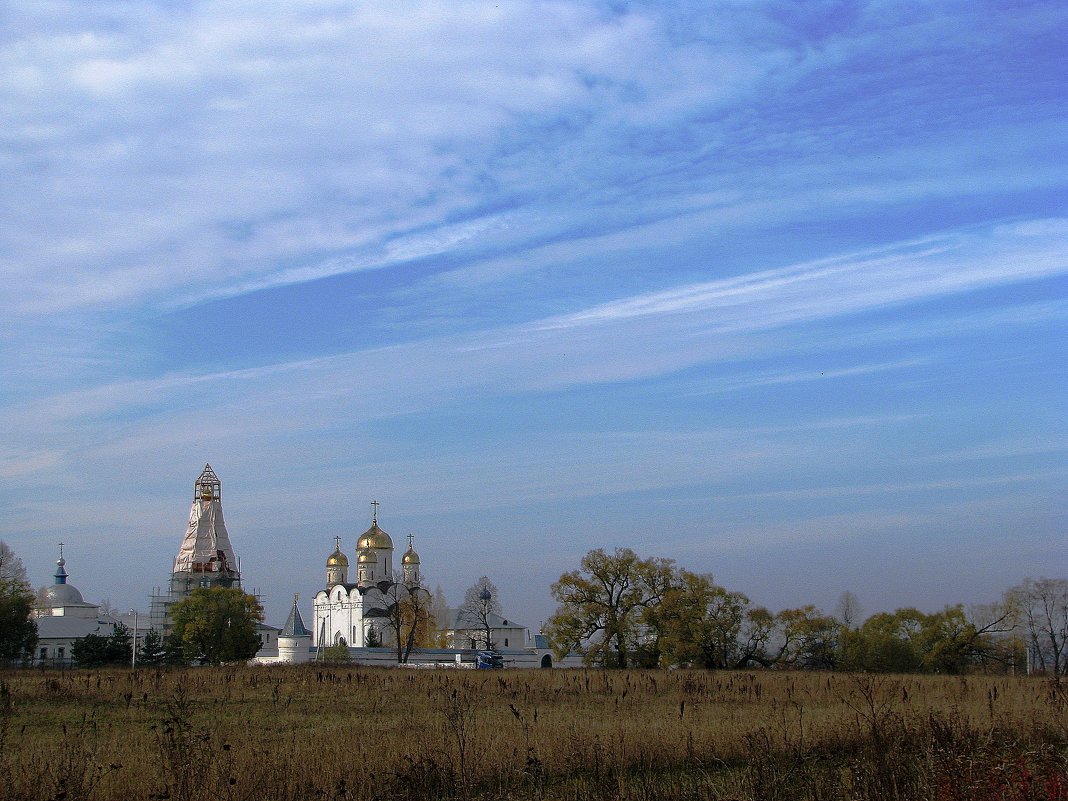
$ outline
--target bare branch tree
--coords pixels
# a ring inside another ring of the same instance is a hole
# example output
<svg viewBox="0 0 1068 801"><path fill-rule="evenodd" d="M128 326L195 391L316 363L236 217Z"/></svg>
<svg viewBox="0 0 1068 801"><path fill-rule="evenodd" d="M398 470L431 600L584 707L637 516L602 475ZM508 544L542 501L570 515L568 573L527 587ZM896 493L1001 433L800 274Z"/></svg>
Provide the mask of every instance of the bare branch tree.
<svg viewBox="0 0 1068 801"><path fill-rule="evenodd" d="M1034 665L1043 672L1050 672L1055 678L1064 675L1068 669L1068 654L1065 649L1068 644L1068 580L1043 578L1037 580L1028 578L1020 585L1009 590L1007 596L1015 606L1030 645L1029 651Z"/></svg>
<svg viewBox="0 0 1068 801"><path fill-rule="evenodd" d="M836 606L835 615L838 621L847 628L852 629L860 625L863 614L863 610L857 597L853 592L847 590L840 595Z"/></svg>
<svg viewBox="0 0 1068 801"><path fill-rule="evenodd" d="M481 631L481 647L492 650L495 646L492 640L493 615L500 615L502 608L498 599L498 589L488 577L483 576L465 592L464 600L457 611L457 627Z"/></svg>

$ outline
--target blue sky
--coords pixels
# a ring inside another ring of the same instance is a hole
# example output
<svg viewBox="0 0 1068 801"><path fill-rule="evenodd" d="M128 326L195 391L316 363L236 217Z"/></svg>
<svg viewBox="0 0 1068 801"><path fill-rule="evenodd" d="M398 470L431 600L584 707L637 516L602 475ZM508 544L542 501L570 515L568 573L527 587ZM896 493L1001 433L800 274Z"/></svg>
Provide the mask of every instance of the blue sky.
<svg viewBox="0 0 1068 801"><path fill-rule="evenodd" d="M144 608L150 588L163 583L182 536L195 477L209 461L222 479L228 527L249 587L264 593L269 622L281 623L293 591L310 601L336 534L351 552L377 497L381 523L399 545L413 531L427 574L454 602L483 573L494 579L511 614L534 629L553 611L548 586L591 548L625 546L698 570L774 609L811 602L829 609L849 589L867 610L991 601L1026 576L1066 573L1068 241L1068 9L1060 2L355 3L329 2L51 2L0 5L0 368L0 535L24 560L35 584L49 583L58 541L65 541L72 580L88 598Z"/></svg>

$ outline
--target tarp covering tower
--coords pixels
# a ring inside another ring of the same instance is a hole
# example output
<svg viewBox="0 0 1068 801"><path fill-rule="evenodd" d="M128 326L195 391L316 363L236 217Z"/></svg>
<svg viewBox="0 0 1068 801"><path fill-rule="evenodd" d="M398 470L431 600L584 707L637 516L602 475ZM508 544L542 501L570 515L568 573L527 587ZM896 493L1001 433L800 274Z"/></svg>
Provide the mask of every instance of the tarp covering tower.
<svg viewBox="0 0 1068 801"><path fill-rule="evenodd" d="M195 491L187 529L174 564L173 573L207 574L211 585L221 584L229 586L238 579L237 562L225 526L221 502L221 483L208 463L195 483Z"/></svg>
<svg viewBox="0 0 1068 801"><path fill-rule="evenodd" d="M150 600L150 614L153 628L169 630L170 606L188 596L197 588L223 587L241 587L239 565L228 536L224 521L221 500L221 482L208 463L194 484L194 497L185 534L174 562L166 594L155 590Z"/></svg>

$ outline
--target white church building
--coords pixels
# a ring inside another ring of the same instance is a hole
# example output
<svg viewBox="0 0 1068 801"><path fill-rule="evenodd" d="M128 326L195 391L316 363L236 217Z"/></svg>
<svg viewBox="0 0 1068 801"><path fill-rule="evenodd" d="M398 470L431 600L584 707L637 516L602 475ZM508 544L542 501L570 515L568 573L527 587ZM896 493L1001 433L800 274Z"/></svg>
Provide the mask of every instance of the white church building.
<svg viewBox="0 0 1068 801"><path fill-rule="evenodd" d="M372 502L373 511L371 527L358 538L356 548L356 571L350 582L348 558L342 550L340 536L336 540L336 547L326 561L326 586L316 593L313 604L312 644L316 649L339 645L364 648L370 643L384 643L387 635L382 618L373 612L386 609L394 602L386 595L397 577L406 590L420 591L420 560L409 535L409 547L401 558L401 573L396 577L393 571L393 542L389 534L379 527L377 517L377 502Z"/></svg>
<svg viewBox="0 0 1068 801"><path fill-rule="evenodd" d="M38 641L32 662L39 665L64 666L71 664L74 641L91 634L110 637L120 620L114 616L102 612L100 605L86 602L78 588L69 583L62 543L53 584L43 589L38 597L33 613L37 627Z"/></svg>

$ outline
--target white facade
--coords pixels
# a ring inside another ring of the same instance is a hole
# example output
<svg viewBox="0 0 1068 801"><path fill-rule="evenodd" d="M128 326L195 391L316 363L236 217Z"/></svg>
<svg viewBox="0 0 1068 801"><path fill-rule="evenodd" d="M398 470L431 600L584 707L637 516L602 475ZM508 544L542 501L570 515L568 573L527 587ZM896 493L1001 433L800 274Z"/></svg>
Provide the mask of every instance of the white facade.
<svg viewBox="0 0 1068 801"><path fill-rule="evenodd" d="M364 623L364 595L358 586L349 586L339 583L326 590L321 590L316 594L313 607L314 619L312 644L317 647L329 647L343 643L350 646L363 647L367 639L367 633Z"/></svg>
<svg viewBox="0 0 1068 801"><path fill-rule="evenodd" d="M487 616L489 639L487 644L487 628L468 616L466 618L461 610L449 610L449 624L446 630L446 638L449 646L455 648L493 648L503 650L525 647L529 638L527 628L521 624L491 612Z"/></svg>

